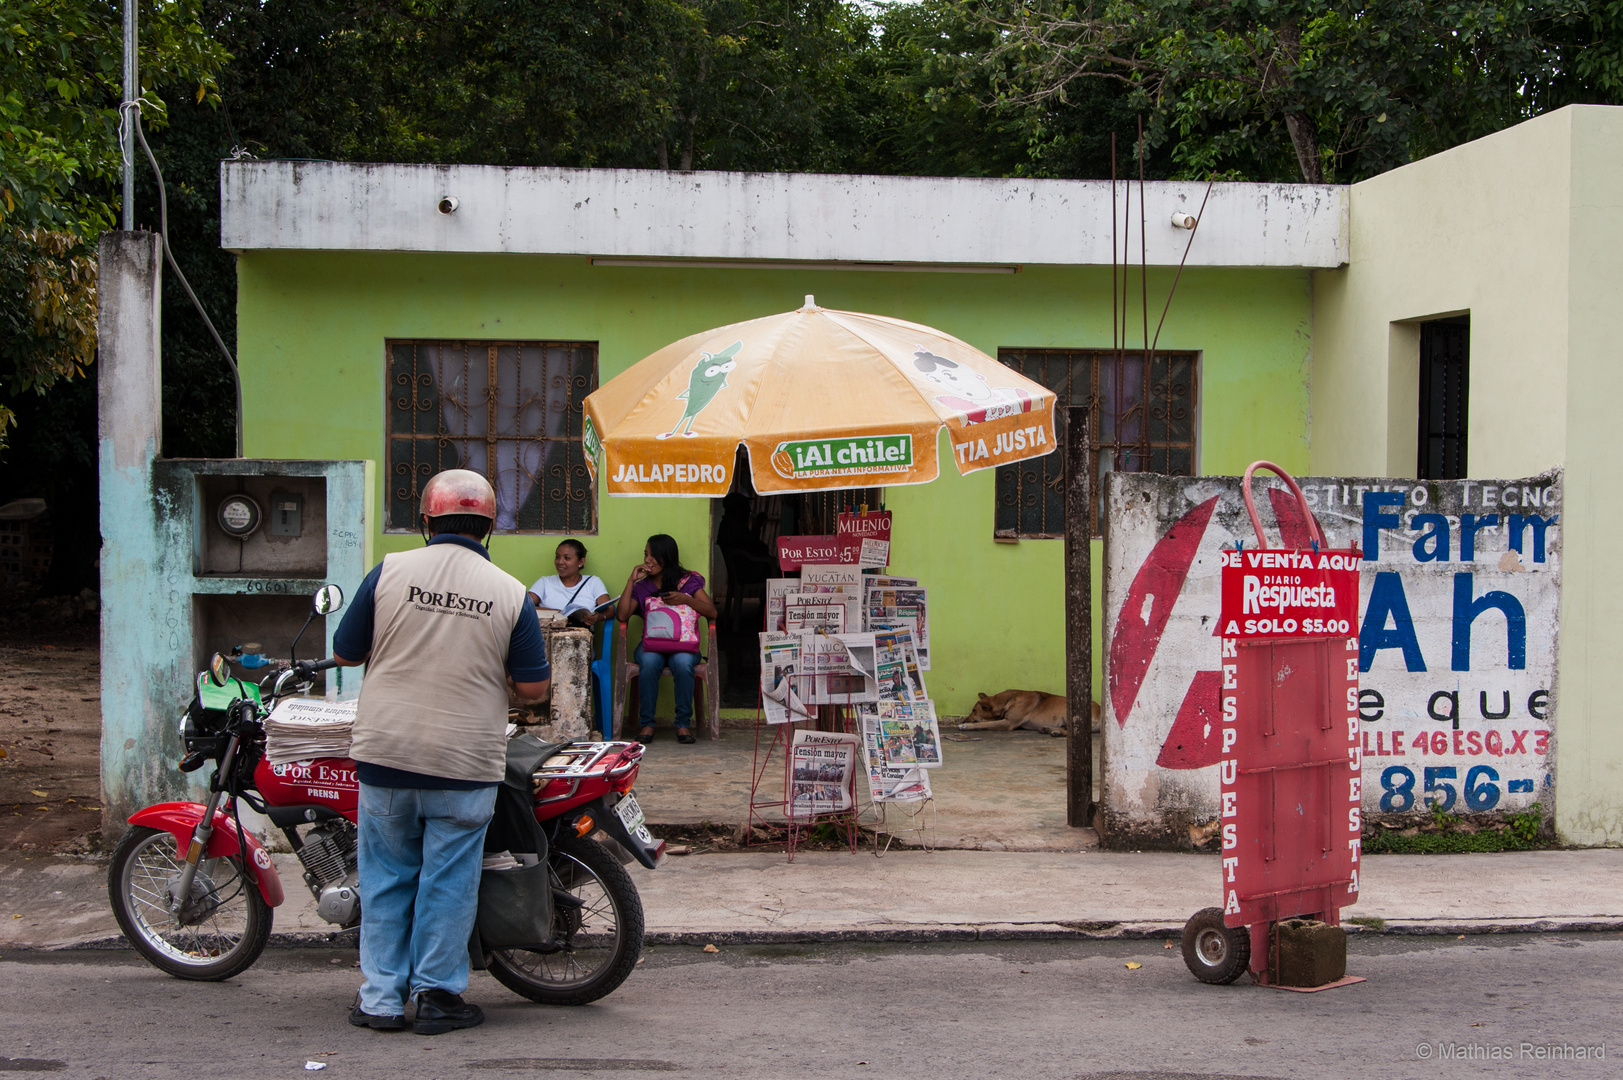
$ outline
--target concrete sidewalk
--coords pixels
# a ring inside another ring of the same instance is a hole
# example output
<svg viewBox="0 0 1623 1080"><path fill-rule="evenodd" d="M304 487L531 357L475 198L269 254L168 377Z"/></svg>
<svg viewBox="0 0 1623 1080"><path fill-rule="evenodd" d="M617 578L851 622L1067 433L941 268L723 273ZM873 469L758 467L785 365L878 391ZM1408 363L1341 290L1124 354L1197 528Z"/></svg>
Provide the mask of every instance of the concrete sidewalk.
<svg viewBox="0 0 1623 1080"><path fill-rule="evenodd" d="M943 727L945 765L932 771L934 829L931 846L944 849L1069 852L1099 845L1093 830L1071 828L1066 825L1066 741L1029 731L960 733ZM657 835L661 826L710 822L736 825L749 817L752 770L762 772L758 797L765 801L783 798L783 747L780 742L767 760L773 737L785 729L764 729L759 746L754 729L724 729L720 740L701 739L694 745L677 745L663 727L642 761L636 788L638 799ZM781 822L781 811L769 810L762 817ZM1095 735L1095 779L1100 758Z"/></svg>
<svg viewBox="0 0 1623 1080"><path fill-rule="evenodd" d="M651 943L691 943L995 939L1171 935L1197 910L1219 903L1219 863L1216 855L1082 852L894 851L877 860L869 849L860 854L801 852L791 865L783 854L716 854L670 857L657 872L633 867ZM1533 931L1623 930L1623 849L1437 856L1372 856L1365 859L1362 900L1344 916L1381 919L1389 933L1483 933ZM9 853L0 857L0 948L91 948L118 945L118 929L106 902L106 863L71 858ZM327 944L331 928L318 919L293 857L275 858L289 899L275 914L275 945Z"/></svg>

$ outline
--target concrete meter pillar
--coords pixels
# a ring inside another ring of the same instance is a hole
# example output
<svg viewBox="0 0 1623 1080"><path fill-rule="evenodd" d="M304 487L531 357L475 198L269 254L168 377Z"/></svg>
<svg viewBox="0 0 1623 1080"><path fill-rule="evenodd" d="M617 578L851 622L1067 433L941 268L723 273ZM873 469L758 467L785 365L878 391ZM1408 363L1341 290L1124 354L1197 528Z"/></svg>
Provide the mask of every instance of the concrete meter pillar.
<svg viewBox="0 0 1623 1080"><path fill-rule="evenodd" d="M152 233L110 232L100 241L98 382L102 632L101 662L103 838L109 845L122 833L129 813L152 802L197 798L207 773L181 774L175 766L182 754L176 724L211 653L253 643L267 663L285 659L316 589L331 581L353 597L371 563L372 462L362 461L281 461L246 459L165 459L161 454L160 239ZM338 617L317 618L299 645L301 659L329 655ZM348 699L359 691L359 671L349 668L331 688ZM238 667L237 675L254 680L270 668Z"/></svg>

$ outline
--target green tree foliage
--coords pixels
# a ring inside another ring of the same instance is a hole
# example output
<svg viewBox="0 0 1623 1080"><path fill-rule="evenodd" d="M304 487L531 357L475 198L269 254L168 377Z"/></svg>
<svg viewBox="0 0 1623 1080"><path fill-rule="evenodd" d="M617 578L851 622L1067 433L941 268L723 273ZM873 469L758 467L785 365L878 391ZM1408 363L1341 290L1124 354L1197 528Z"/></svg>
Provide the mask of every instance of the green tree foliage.
<svg viewBox="0 0 1623 1080"><path fill-rule="evenodd" d="M1182 174L1204 175L1216 171L1239 178L1355 181L1505 127L1571 101L1615 101L1616 89L1582 80L1585 69L1617 73L1615 37L1606 63L1603 18L1617 18L1617 10L1594 15L1582 0L1388 0L1358 3L1293 0L1101 0L1095 3L1032 0L1004 4L966 3L966 12L998 38L978 59L995 69L1000 100L1028 105L1067 95L1077 86L1104 79L1126 86L1149 118L1149 143L1167 147Z"/></svg>
<svg viewBox="0 0 1623 1080"><path fill-rule="evenodd" d="M95 283L93 247L99 232L113 223L120 162L116 136L122 76L121 21L118 5L106 0L6 0L0 7L0 292L0 451L15 420L14 401L24 393L42 394L59 380L80 376L94 355ZM159 0L143 13L142 64L147 84L185 82L200 103L208 99L225 54L196 21L196 0ZM145 95L142 110L153 123L162 125L167 110L162 96Z"/></svg>
<svg viewBox="0 0 1623 1080"><path fill-rule="evenodd" d="M1585 101L1610 104L1623 103L1623 0L1592 0L1588 7L1588 21L1581 35L1581 47L1573 69L1579 91Z"/></svg>
<svg viewBox="0 0 1623 1080"><path fill-rule="evenodd" d="M1126 85L1096 79L1041 97L1004 94L1008 67L997 58L1001 30L991 16L1007 16L1004 7L958 0L922 0L885 8L859 64L858 88L870 132L860 171L909 175L1107 178L1112 174L1111 135L1123 136L1116 168L1120 176L1129 172L1128 153L1137 118Z"/></svg>
<svg viewBox="0 0 1623 1080"><path fill-rule="evenodd" d="M227 106L242 146L257 154L349 160L540 165L752 169L814 168L843 145L825 126L841 107L853 62L867 43L869 20L860 7L837 0L539 0L517 5L503 0L208 0L214 34L236 57L225 77Z"/></svg>

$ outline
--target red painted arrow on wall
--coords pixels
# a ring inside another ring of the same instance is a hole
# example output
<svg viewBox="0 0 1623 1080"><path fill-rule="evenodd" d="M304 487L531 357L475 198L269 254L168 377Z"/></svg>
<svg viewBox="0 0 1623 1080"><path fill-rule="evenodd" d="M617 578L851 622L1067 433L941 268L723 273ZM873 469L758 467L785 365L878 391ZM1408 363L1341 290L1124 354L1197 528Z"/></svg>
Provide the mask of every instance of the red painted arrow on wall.
<svg viewBox="0 0 1623 1080"><path fill-rule="evenodd" d="M1313 541L1304 510L1294 495L1284 488L1272 487L1267 490L1280 532L1282 548L1299 550L1311 547Z"/></svg>
<svg viewBox="0 0 1623 1080"><path fill-rule="evenodd" d="M1218 671L1198 671L1194 675L1157 759L1157 766L1169 769L1196 769L1216 764L1221 760L1220 730L1221 676ZM1269 488L1268 493L1284 548L1298 549L1307 547L1312 543L1304 509L1292 494L1282 488ZM1214 624L1214 637L1220 632Z"/></svg>
<svg viewBox="0 0 1623 1080"><path fill-rule="evenodd" d="M1195 769L1218 763L1221 757L1219 712L1220 708L1221 676L1218 671L1200 671L1195 674L1157 759L1157 766L1169 769Z"/></svg>
<svg viewBox="0 0 1623 1080"><path fill-rule="evenodd" d="M1110 644L1109 687L1113 712L1122 727L1130 713L1219 498L1215 496L1191 509L1158 541L1136 575L1117 618Z"/></svg>

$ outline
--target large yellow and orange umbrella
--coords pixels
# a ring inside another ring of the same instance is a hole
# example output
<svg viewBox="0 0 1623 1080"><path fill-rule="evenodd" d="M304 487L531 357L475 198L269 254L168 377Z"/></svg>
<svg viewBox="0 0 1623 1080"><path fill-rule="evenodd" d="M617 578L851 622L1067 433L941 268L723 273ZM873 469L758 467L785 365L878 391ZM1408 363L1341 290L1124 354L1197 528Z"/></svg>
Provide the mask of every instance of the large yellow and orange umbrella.
<svg viewBox="0 0 1623 1080"><path fill-rule="evenodd" d="M585 401L586 458L595 478L600 456L610 495L720 497L730 489L737 446L746 446L755 491L769 493L923 483L938 477L937 433L945 426L961 474L1051 453L1055 448L1053 392L1011 370L957 338L925 326L882 316L819 308L810 296L802 309L697 333L657 351L598 389Z"/></svg>

